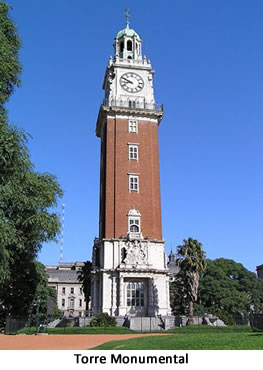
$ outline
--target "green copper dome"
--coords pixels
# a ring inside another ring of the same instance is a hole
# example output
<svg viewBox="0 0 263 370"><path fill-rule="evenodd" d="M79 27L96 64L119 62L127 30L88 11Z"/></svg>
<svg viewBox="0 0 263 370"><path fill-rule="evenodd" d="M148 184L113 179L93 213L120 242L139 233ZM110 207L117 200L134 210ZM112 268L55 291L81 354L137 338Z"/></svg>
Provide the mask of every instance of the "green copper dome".
<svg viewBox="0 0 263 370"><path fill-rule="evenodd" d="M118 34L116 36L117 39L119 39L123 37L125 35L129 37L131 37L135 36L140 40L141 40L139 35L132 29L127 25L126 28L118 32Z"/></svg>

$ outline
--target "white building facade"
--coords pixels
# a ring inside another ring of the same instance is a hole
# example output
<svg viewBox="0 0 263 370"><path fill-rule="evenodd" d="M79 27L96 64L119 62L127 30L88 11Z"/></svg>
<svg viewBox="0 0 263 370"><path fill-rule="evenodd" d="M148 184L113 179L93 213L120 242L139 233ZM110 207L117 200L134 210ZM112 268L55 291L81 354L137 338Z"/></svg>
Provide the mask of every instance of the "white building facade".
<svg viewBox="0 0 263 370"><path fill-rule="evenodd" d="M82 286L78 279L78 273L84 265L82 262L77 262L75 263L62 263L57 266L46 266L46 271L48 275L48 286L56 290L57 294L57 303L59 310L63 313L63 317L68 318L85 317L86 313L86 303L84 294Z"/></svg>

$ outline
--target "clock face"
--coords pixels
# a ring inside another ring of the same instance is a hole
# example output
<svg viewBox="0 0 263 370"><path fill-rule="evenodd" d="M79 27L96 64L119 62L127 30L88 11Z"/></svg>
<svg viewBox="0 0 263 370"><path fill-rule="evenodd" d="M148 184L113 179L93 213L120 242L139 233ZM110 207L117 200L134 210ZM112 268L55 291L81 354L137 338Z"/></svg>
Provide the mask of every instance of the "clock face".
<svg viewBox="0 0 263 370"><path fill-rule="evenodd" d="M141 76L133 72L127 72L120 77L120 84L122 88L128 92L134 93L138 92L142 90L144 86L144 82Z"/></svg>

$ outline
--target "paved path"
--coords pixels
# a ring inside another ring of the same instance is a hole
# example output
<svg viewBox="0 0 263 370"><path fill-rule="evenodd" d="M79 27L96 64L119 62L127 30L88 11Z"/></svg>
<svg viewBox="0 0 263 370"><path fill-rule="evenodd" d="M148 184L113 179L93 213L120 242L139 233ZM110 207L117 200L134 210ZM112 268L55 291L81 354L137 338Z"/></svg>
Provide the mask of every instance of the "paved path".
<svg viewBox="0 0 263 370"><path fill-rule="evenodd" d="M167 335L165 334L134 334L112 335L81 335L48 335L44 336L26 335L0 335L0 350L77 350L86 350L97 346L109 341L116 340L123 340L140 337L160 335Z"/></svg>

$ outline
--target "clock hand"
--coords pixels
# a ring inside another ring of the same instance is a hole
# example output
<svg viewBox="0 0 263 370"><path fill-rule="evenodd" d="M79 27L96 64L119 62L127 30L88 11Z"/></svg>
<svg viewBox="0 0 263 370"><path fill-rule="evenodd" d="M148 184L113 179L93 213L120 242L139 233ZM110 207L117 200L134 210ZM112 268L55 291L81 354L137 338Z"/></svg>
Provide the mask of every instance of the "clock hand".
<svg viewBox="0 0 263 370"><path fill-rule="evenodd" d="M133 82L123 77L121 78L129 83L133 83Z"/></svg>

